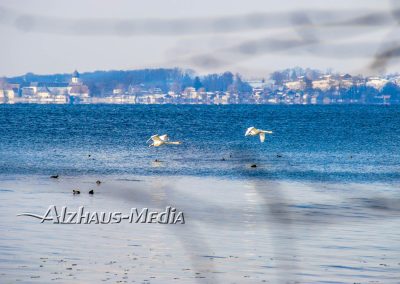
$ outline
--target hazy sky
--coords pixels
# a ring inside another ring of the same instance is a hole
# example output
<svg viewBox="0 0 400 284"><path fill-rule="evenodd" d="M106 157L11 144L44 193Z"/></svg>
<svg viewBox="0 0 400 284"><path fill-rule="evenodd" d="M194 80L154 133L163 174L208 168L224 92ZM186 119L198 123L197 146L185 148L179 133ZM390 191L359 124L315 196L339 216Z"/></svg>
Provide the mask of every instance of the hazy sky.
<svg viewBox="0 0 400 284"><path fill-rule="evenodd" d="M396 31L399 20L396 13L395 1L357 0L312 1L286 0L270 1L262 0L244 1L222 0L149 0L145 1L75 0L62 1L46 0L0 0L0 31L1 35L0 56L0 76L11 76L32 72L40 74L51 73L69 73L76 69L80 71L135 69L147 67L173 67L192 68L200 73L230 71L243 73L247 76L264 76L273 70L297 66L323 69L332 68L340 72L361 73L375 73L381 71L398 71L400 65L396 59L400 53L397 47Z"/></svg>

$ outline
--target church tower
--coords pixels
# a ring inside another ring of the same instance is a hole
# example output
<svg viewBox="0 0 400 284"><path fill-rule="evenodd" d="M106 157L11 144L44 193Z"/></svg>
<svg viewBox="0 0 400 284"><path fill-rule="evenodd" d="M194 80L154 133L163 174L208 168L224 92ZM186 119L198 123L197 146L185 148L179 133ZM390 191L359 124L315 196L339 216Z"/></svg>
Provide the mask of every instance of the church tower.
<svg viewBox="0 0 400 284"><path fill-rule="evenodd" d="M74 84L80 84L80 75L77 70L75 70L72 75L71 83Z"/></svg>

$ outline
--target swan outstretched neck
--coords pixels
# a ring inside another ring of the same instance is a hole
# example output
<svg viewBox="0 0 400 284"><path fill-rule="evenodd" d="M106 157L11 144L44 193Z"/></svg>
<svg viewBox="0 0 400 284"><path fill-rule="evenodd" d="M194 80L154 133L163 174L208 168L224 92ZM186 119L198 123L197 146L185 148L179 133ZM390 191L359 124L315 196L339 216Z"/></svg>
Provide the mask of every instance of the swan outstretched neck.
<svg viewBox="0 0 400 284"><path fill-rule="evenodd" d="M245 136L254 136L259 135L261 143L262 141L262 144L265 140L265 134L272 134L273 132L269 130L264 130L258 129L254 127L249 127L246 131Z"/></svg>
<svg viewBox="0 0 400 284"><path fill-rule="evenodd" d="M183 144L179 141L175 141L173 142L166 142L163 144L167 144L178 145Z"/></svg>
<svg viewBox="0 0 400 284"><path fill-rule="evenodd" d="M274 132L267 130L259 130L264 133L272 134Z"/></svg>

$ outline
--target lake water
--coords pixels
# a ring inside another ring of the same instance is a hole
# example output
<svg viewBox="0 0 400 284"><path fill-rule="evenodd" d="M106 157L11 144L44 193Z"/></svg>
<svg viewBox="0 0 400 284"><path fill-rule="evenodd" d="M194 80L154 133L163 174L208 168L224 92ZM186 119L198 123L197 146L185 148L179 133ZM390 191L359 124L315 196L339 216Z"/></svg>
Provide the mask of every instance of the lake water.
<svg viewBox="0 0 400 284"><path fill-rule="evenodd" d="M257 105L210 106L90 105L0 105L0 174L43 175L58 174L71 176L92 174L147 175L182 175L239 178L255 177L263 179L355 182L381 181L396 182L400 180L400 106L279 106ZM155 148L147 148L146 141L151 135L168 133L172 140L182 141L183 145ZM251 126L274 131L273 135L268 135L263 145L257 137L244 137L245 130ZM255 169L248 169L253 162L259 166ZM153 163L156 158L162 163Z"/></svg>
<svg viewBox="0 0 400 284"><path fill-rule="evenodd" d="M188 106L60 105L0 105L0 283L304 283L400 283L400 162L400 108L395 106ZM50 205L76 210L83 205L88 212L130 212L131 208L149 208L160 212L170 205L185 213L185 224L132 224L125 222L117 224L54 224L18 214L25 212L43 215ZM169 135L172 140L182 141L183 145L172 145L156 148L146 146L146 140L155 133ZM272 130L263 144L257 137L245 137L244 132L248 126ZM81 194L73 196L72 189L79 189ZM49 178L58 173L59 179Z"/></svg>

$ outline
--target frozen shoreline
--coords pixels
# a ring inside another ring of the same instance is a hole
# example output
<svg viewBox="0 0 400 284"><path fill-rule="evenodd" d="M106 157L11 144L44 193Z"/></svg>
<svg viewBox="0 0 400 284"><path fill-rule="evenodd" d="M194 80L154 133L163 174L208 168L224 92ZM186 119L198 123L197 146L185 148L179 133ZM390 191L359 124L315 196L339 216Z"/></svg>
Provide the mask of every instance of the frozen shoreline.
<svg viewBox="0 0 400 284"><path fill-rule="evenodd" d="M399 193L395 186L382 184L333 184L250 180L237 180L191 177L155 177L99 176L49 178L32 176L24 178L11 177L0 180L0 217L1 263L0 276L6 283L18 280L24 283L62 283L69 282L90 283L109 282L192 283L229 283L233 282L246 283L293 281L304 283L330 281L347 283L377 281L381 283L395 283L400 276L400 265L398 261L400 253L398 220L400 216ZM50 205L67 206L71 210L84 206L87 211L129 212L132 207L162 210L171 205L185 214L185 224L148 224L123 222L116 224L55 224L24 216L15 216L22 212L44 213ZM72 189L80 189L80 195L72 195ZM95 183L98 178L103 182L99 186ZM90 189L95 190L93 195L87 194Z"/></svg>

